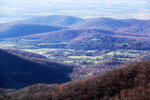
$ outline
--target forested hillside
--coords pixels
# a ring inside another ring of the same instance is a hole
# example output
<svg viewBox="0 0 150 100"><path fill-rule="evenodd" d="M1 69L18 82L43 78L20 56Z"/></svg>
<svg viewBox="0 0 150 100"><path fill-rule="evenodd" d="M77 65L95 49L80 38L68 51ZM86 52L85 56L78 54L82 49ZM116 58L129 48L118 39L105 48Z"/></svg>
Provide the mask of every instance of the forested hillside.
<svg viewBox="0 0 150 100"><path fill-rule="evenodd" d="M27 57L23 58L23 56L17 56L2 50L0 50L0 88L13 88L18 89L31 85L39 83L61 83L70 81L71 79L69 75L72 72L73 68L73 67L67 65L63 65L55 62L46 61L45 62L43 58L43 61L35 58L34 57L34 61L33 61Z"/></svg>
<svg viewBox="0 0 150 100"><path fill-rule="evenodd" d="M117 69L117 70L105 72L104 74L95 76L92 77L87 79L83 79L79 81L75 81L59 85L60 84L45 85L47 84L41 84L30 86L26 88L5 95L4 98L7 98L7 100L149 100L150 96L150 61L142 61L144 62L133 63L135 64L130 64L127 66Z"/></svg>
<svg viewBox="0 0 150 100"><path fill-rule="evenodd" d="M63 27L59 27L47 25L35 24L28 24L12 23L6 23L2 25L0 25L0 39L9 38L14 38L23 36L28 35L40 33L47 32L57 31L63 29Z"/></svg>

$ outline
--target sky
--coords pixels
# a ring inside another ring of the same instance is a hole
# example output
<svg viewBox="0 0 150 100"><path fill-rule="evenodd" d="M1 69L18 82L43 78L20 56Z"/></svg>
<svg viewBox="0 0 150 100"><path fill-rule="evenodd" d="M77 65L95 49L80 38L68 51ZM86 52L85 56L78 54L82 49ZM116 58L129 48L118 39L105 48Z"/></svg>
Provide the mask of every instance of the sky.
<svg viewBox="0 0 150 100"><path fill-rule="evenodd" d="M33 16L56 15L56 14L61 15L66 15L79 17L83 18L100 17L106 17L120 19L126 19L130 18L141 19L150 19L150 0L0 0L0 22L6 22L19 19L33 17Z"/></svg>

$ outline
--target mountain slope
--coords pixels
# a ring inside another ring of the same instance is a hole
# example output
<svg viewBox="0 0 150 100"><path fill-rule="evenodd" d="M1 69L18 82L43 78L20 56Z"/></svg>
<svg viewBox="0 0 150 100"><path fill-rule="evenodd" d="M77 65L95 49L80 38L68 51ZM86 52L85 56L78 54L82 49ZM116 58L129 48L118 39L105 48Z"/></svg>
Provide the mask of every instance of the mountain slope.
<svg viewBox="0 0 150 100"><path fill-rule="evenodd" d="M100 28L101 29L113 29L124 26L129 26L129 24L121 21L122 20L118 20L109 18L91 18L87 19L79 23L72 25L74 27L79 27L77 28L82 27L82 28L85 27Z"/></svg>
<svg viewBox="0 0 150 100"><path fill-rule="evenodd" d="M28 60L34 60L32 61L41 60L48 60L46 57L39 54L28 52L16 49L8 48L9 49L4 49L6 52L7 50L7 52L20 57Z"/></svg>
<svg viewBox="0 0 150 100"><path fill-rule="evenodd" d="M145 37L140 35L134 34L130 34L113 31L100 29L92 29L89 28L85 29L66 29L58 31L53 32L41 33L32 35L28 35L21 37L13 39L8 39L8 41L15 41L21 43L23 43L24 39L26 41L37 41L37 39L39 43L42 43L46 45L41 45L41 47L46 47L53 48L55 47L68 48L90 50L99 49L97 50L108 49L132 49L145 49L145 50L149 49L150 43L147 41L149 41L149 37ZM50 45L54 43L59 43L60 46L56 45ZM60 44L62 43L67 43L65 44ZM142 45L140 46L135 46L137 45ZM144 41L146 42L143 42ZM39 46L40 48L40 45Z"/></svg>
<svg viewBox="0 0 150 100"><path fill-rule="evenodd" d="M57 100L149 100L150 94L150 61L145 61L137 63L128 65L128 66L112 71L107 72L101 75L95 76L88 79L84 79L79 81L75 81L67 83L60 85L55 84L53 85L40 84L28 87L9 94L7 95L8 100Z"/></svg>
<svg viewBox="0 0 150 100"><path fill-rule="evenodd" d="M83 28L87 28L85 27L104 29L117 31L126 33L125 32L132 34L130 33L138 34L142 34L140 33L144 34L148 35L148 34L150 30L150 20L145 20L129 19L119 19L103 18L92 18L84 20L81 22L73 25L70 27Z"/></svg>
<svg viewBox="0 0 150 100"><path fill-rule="evenodd" d="M6 52L2 50L0 50L0 87L3 88L16 88L16 89L35 84L40 83L60 83L70 81L69 73L73 72L72 71L72 67L70 66L64 65L57 63L53 62L49 62L43 61L38 63L37 61L35 62L34 62L30 60L21 58L12 54Z"/></svg>
<svg viewBox="0 0 150 100"><path fill-rule="evenodd" d="M113 32L117 35L117 37L123 36L127 38L132 38L140 40L145 40L142 38L146 38L146 42L150 36L149 34L150 32L150 20L146 20L128 19L120 19L102 18L95 18L83 19L70 16L57 15L53 15L51 16L41 16L28 19L21 20L19 21L2 24L0 26L0 38L5 38L18 37L40 33L50 32L54 31L58 31L62 29L64 29L65 26L67 26L72 30L78 29L79 30L84 29L84 31L83 33L87 31L86 29L94 29L105 30ZM53 26L48 26L51 25ZM106 31L105 33L107 34Z"/></svg>
<svg viewBox="0 0 150 100"><path fill-rule="evenodd" d="M30 39L29 40L33 39L37 39L42 42L44 41L47 42L69 42L71 41L82 40L82 39L87 37L87 38L97 35L101 36L102 35L114 37L119 36L123 38L127 38L124 36L127 36L131 38L131 39L135 39L132 37L139 37L141 36L131 34L121 33L109 30L100 29L96 29L87 28L83 29L66 29L53 32L49 32L36 34L32 35L28 35L21 37L16 38L17 40L20 39L28 39L26 40Z"/></svg>
<svg viewBox="0 0 150 100"><path fill-rule="evenodd" d="M57 31L63 29L63 27L58 27L46 25L32 24L19 24L13 23L15 24L9 23L11 24L5 24L0 27L0 39L6 38L19 37L21 36L34 34L46 32Z"/></svg>

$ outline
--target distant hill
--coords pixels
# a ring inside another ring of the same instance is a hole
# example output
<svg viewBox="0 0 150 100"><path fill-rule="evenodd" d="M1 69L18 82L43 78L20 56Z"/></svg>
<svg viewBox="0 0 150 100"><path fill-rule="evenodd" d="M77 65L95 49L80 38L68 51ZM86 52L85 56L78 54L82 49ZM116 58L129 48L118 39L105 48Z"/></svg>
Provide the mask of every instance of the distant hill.
<svg viewBox="0 0 150 100"><path fill-rule="evenodd" d="M48 16L39 16L23 20L18 21L17 23L21 23L36 24L43 24L57 26L68 26L78 23L83 20L83 19L76 17L71 16L59 15L52 15Z"/></svg>
<svg viewBox="0 0 150 100"><path fill-rule="evenodd" d="M96 35L103 36L115 37L120 38L125 38L129 39L126 36L130 37L130 39L135 40L134 36L135 37L139 38L138 37L138 35L129 34L116 32L115 31L100 29L96 29L87 28L83 29L65 29L57 31L51 32L42 33L30 35L24 35L26 36L16 38L16 39L17 40L22 39L32 40L33 39L37 39L42 42L58 43L61 42L68 42L79 41L81 40L90 38ZM9 40L16 40L12 39L7 39ZM116 37L119 36L121 37Z"/></svg>
<svg viewBox="0 0 150 100"><path fill-rule="evenodd" d="M59 27L47 25L31 24L19 24L13 23L15 24L11 23L7 23L0 26L0 39L7 38L11 38L23 36L28 35L40 33L47 32L57 31L65 28L61 27Z"/></svg>
<svg viewBox="0 0 150 100"><path fill-rule="evenodd" d="M138 32L138 34L142 33L144 34L149 33L150 29L150 20L146 20L130 19L119 19L103 18L92 18L84 20L82 22L72 25L72 27L81 28L88 28L86 27L90 28L89 27L91 28L106 29L122 32L126 32L132 34L132 33L137 34Z"/></svg>
<svg viewBox="0 0 150 100"><path fill-rule="evenodd" d="M101 30L105 30L105 34L110 34L110 32L116 33L115 34L117 38L124 36L126 38L136 39L142 41L148 41L150 36L149 34L150 32L150 20L146 20L130 19L120 19L102 18L94 18L84 19L71 16L57 15L53 15L49 16L39 16L31 18L8 23L0 24L0 39L5 38L20 37L28 35L36 34L41 33L56 31L59 31L66 28L67 25L67 29L71 30L74 32L69 34L77 34L73 31L76 30L82 30L83 33L87 32L86 28L87 29L92 29L97 30L95 29Z"/></svg>
<svg viewBox="0 0 150 100"><path fill-rule="evenodd" d="M149 100L150 94L150 67L150 61L142 61L144 62L139 62L134 64L130 64L127 66L117 69L117 70L105 72L104 74L95 76L88 79L84 79L77 81L75 81L59 85L60 84L45 85L47 84L41 84L30 86L26 88L5 95L4 98L7 98L7 100L55 100L104 100Z"/></svg>
<svg viewBox="0 0 150 100"><path fill-rule="evenodd" d="M150 46L149 37L146 37L135 34L131 34L118 32L114 31L101 29L96 29L86 28L84 29L66 29L58 31L42 33L32 35L28 35L21 37L20 37L13 39L7 39L7 41L13 41L20 42L23 40L29 41L32 40L39 40L37 41L44 44L45 42L46 44L47 45L42 45L42 47L56 48L59 47L68 48L90 50L99 49L97 50L108 49L145 49L145 50L149 49ZM54 43L59 43L60 46L56 45L48 45L49 42L49 44ZM61 43L63 43L66 42L68 43L61 45ZM136 46L139 45L141 46ZM146 42L143 42L144 41Z"/></svg>
<svg viewBox="0 0 150 100"><path fill-rule="evenodd" d="M46 60L40 60L38 63L38 60L32 61L30 57L29 61L27 57L26 56L24 60L22 55L22 58L20 53L20 57L7 52L2 50L0 50L0 88L13 88L17 89L25 87L31 85L39 83L61 83L66 82L71 80L69 76L69 75L72 71L72 67L67 65L63 65L58 63L45 61Z"/></svg>
<svg viewBox="0 0 150 100"><path fill-rule="evenodd" d="M96 49L100 50L105 49L129 49L148 50L150 47L150 20L125 19L121 19L101 18L95 18L83 19L70 16L57 15L54 15L50 16L41 16L23 20L17 21L19 22L14 22L3 24L0 25L0 39L4 39L4 41L13 41L21 43L25 42L21 40L24 40L24 38L26 42L31 43L33 39L36 43L40 43L43 45L39 45L39 47L58 48L85 49L84 50L90 49L91 50ZM51 43L56 43L56 45L50 45L48 44L53 44ZM53 25L54 26L49 26L49 25Z"/></svg>
<svg viewBox="0 0 150 100"><path fill-rule="evenodd" d="M56 41L56 43L63 42L68 42L72 41L78 37L81 37L87 35L85 36L89 35L90 38L92 34L93 35L97 33L110 34L117 34L115 33L107 30L93 29L64 29L66 30L62 30L53 32L42 33L33 35L27 35L23 37L17 38L20 39L30 39L28 40L33 39L37 39L42 42L44 41L47 42L51 42L55 43Z"/></svg>
<svg viewBox="0 0 150 100"><path fill-rule="evenodd" d="M107 29L113 29L121 27L125 26L124 27L130 26L129 25L129 24L124 22L120 20L108 18L88 18L90 19L86 19L79 23L72 25L72 27L82 28L85 27L83 28L88 27L94 28Z"/></svg>

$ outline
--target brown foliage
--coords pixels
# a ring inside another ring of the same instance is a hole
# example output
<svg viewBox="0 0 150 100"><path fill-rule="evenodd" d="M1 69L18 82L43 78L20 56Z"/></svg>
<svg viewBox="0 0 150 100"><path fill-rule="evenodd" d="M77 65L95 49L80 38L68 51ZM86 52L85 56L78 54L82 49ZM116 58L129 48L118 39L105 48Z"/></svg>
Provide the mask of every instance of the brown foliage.
<svg viewBox="0 0 150 100"><path fill-rule="evenodd" d="M35 86L33 90L32 88L31 94L35 97L42 98L41 100L149 100L150 96L150 61L145 61L137 63L128 65L128 66L112 71L107 72L101 75L95 76L91 78L78 81L71 82L63 84L58 86L52 85L46 85L37 89L35 89L39 87L37 86ZM12 96L17 94L17 96L14 100L18 100L17 98L21 96L21 94L13 93L9 96L11 98ZM37 100L30 96L28 100ZM19 92L20 93L26 92L26 89ZM19 100L23 100L24 99L19 99ZM45 95L46 97L46 98L44 97ZM41 94L36 94L39 93Z"/></svg>

